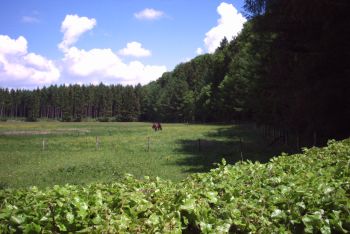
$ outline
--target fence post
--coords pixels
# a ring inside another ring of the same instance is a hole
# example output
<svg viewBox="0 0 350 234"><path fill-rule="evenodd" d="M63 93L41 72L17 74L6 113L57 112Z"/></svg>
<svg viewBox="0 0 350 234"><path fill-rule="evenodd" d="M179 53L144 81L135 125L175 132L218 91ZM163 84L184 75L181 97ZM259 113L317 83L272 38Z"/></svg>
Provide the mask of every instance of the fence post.
<svg viewBox="0 0 350 234"><path fill-rule="evenodd" d="M42 149L44 152L45 148L45 139L43 137L42 145Z"/></svg>
<svg viewBox="0 0 350 234"><path fill-rule="evenodd" d="M148 137L148 146L147 150L149 153L150 147L150 137Z"/></svg>
<svg viewBox="0 0 350 234"><path fill-rule="evenodd" d="M96 138L96 149L99 149L99 139L97 135Z"/></svg>
<svg viewBox="0 0 350 234"><path fill-rule="evenodd" d="M240 138L240 155L243 162L243 141L241 137Z"/></svg>

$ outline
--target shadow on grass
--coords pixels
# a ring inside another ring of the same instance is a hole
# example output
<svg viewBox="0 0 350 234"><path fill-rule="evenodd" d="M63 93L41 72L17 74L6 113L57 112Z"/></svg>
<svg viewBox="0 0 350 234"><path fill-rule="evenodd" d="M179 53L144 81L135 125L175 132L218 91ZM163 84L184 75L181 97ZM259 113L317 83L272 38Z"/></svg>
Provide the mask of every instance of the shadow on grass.
<svg viewBox="0 0 350 234"><path fill-rule="evenodd" d="M265 139L262 135L262 133L251 124L241 124L243 125L225 126L221 127L214 132L211 132L205 135L202 139L188 140L181 140L177 141L178 148L175 150L179 153L186 155L186 157L175 161L175 164L186 167L185 172L193 173L200 172L206 172L215 167L214 163L220 163L224 157L228 164L233 164L241 160L259 161L263 163L268 162L270 158L279 155L283 152L292 153L291 149L285 146L280 141L273 145L270 145L271 139Z"/></svg>

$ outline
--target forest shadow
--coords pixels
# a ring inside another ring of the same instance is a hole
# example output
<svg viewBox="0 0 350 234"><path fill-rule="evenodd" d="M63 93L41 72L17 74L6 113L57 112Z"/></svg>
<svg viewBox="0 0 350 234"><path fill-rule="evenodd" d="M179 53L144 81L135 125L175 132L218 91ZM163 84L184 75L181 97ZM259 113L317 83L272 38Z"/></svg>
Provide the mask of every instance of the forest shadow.
<svg viewBox="0 0 350 234"><path fill-rule="evenodd" d="M268 162L273 157L279 155L283 152L292 153L292 149L286 146L281 142L277 142L271 146L271 139L264 138L262 133L252 124L242 124L228 127L221 127L215 131L207 134L201 139L185 139L177 141L177 145L176 152L187 156L174 162L177 165L184 166L187 168L184 172L196 173L197 172L206 172L215 167L215 163L220 163L224 157L227 163L232 164L242 160L258 161L262 163Z"/></svg>

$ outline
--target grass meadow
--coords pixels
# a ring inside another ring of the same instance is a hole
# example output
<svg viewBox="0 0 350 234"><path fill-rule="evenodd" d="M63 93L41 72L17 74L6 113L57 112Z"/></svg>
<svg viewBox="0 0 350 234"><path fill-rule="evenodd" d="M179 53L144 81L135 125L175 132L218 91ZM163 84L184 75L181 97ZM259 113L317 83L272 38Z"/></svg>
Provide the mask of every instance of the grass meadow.
<svg viewBox="0 0 350 234"><path fill-rule="evenodd" d="M111 182L119 179L127 172L138 178L145 176L158 177L175 181L182 180L191 173L208 171L224 158L230 163L241 160L266 161L273 156L289 149L282 147L268 147L268 142L262 136L261 132L252 125L246 124L241 125L189 124L163 124L163 131L153 132L150 123L119 123L111 122L107 123L93 122L72 123L50 122L39 122L31 123L16 121L0 122L0 188L20 188L32 186L44 187L59 184L85 184L93 182Z"/></svg>

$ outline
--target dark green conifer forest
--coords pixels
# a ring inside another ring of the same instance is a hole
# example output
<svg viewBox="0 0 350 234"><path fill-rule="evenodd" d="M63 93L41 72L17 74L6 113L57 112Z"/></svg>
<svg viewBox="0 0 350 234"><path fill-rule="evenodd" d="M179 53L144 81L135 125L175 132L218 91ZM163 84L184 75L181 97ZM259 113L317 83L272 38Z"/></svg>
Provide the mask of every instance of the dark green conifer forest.
<svg viewBox="0 0 350 234"><path fill-rule="evenodd" d="M346 0L245 0L245 15L249 18L242 31L236 38L224 38L215 53L200 55L188 62L177 65L173 71L164 73L160 78L144 86L98 85L86 85L52 86L34 90L10 90L6 88L0 88L0 118L4 120L11 118L23 118L29 121L34 121L39 118L57 119L64 121L80 121L86 118L93 118L102 121L142 121L187 122L195 123L245 121L255 122L259 125L278 129L286 134L303 135L317 134L318 139L341 138L349 137L350 130L350 2Z"/></svg>

